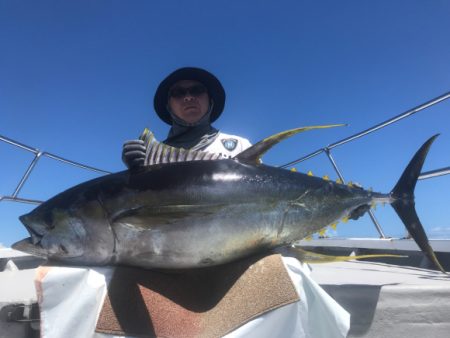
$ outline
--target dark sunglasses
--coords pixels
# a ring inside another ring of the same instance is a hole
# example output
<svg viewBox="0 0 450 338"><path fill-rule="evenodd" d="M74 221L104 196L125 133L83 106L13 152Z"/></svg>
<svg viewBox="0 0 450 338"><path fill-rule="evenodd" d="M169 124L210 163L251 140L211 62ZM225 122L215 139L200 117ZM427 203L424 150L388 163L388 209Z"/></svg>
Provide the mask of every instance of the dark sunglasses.
<svg viewBox="0 0 450 338"><path fill-rule="evenodd" d="M169 97L178 98L182 98L189 94L193 96L197 97L205 93L207 93L207 89L204 85L198 84L199 85L194 85L190 87L185 88L183 87L175 87L169 90Z"/></svg>

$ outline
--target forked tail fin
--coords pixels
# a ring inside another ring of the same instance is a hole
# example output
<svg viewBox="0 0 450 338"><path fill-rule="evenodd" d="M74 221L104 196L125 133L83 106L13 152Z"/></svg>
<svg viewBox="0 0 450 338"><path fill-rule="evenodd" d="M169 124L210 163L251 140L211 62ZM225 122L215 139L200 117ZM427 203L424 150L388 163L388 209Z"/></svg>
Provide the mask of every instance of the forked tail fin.
<svg viewBox="0 0 450 338"><path fill-rule="evenodd" d="M445 273L445 271L439 262L432 248L429 243L427 236L415 210L414 194L414 190L423 165L428 152L433 142L439 135L438 133L426 141L416 153L404 171L402 175L392 191L391 195L394 199L392 206L419 247L434 264L439 270Z"/></svg>

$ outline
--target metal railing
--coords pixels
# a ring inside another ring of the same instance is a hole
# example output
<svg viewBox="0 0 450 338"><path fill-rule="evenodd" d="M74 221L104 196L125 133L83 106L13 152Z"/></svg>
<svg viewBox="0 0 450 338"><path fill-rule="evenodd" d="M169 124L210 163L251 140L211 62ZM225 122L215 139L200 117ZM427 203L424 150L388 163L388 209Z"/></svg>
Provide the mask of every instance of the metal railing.
<svg viewBox="0 0 450 338"><path fill-rule="evenodd" d="M0 141L4 142L34 154L34 157L15 189L12 195L8 196L4 196L0 195L0 202L4 201L8 201L24 203L33 204L39 204L43 201L18 197L18 195L21 190L41 157L47 157L54 160L77 167L84 169L89 170L96 172L105 174L109 174L110 172L63 158L59 156L34 148L0 135Z"/></svg>
<svg viewBox="0 0 450 338"><path fill-rule="evenodd" d="M312 158L323 153L325 153L342 183L346 182L334 159L331 154L332 149L358 139L385 127L397 122L414 114L450 98L450 91L444 94L424 103L390 119L378 124L375 126L326 146L298 159L285 164L279 167L285 168L289 167ZM450 167L439 169L422 173L421 174L418 179L425 179L450 174ZM379 223L376 219L374 213L370 209L369 215L378 232L382 238L386 238L386 237Z"/></svg>
<svg viewBox="0 0 450 338"><path fill-rule="evenodd" d="M399 121L416 113L450 98L450 91L442 95L424 103L377 125L324 147L298 159L285 164L279 167L286 168L312 158L323 153L325 153L342 183L346 183L344 177L331 153L332 149L353 141ZM34 153L34 157L17 186L15 190L11 196L4 196L0 195L0 202L5 201L9 201L33 204L39 204L43 201L19 197L18 195L40 158L45 157L84 169L104 174L109 174L110 172L69 160L53 154L33 148L0 135L0 141L7 143L27 151ZM450 167L439 169L422 173L419 177L420 180L450 174ZM381 227L370 209L369 215L377 230L382 238L386 238Z"/></svg>

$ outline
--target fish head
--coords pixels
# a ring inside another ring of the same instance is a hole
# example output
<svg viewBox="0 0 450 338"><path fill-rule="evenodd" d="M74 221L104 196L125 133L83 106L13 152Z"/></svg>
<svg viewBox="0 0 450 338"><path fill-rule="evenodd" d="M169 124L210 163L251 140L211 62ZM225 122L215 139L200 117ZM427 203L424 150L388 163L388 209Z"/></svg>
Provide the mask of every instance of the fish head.
<svg viewBox="0 0 450 338"><path fill-rule="evenodd" d="M86 264L90 265L105 264L111 257L112 252L114 248L114 242L110 227L104 227L105 220L86 219L86 215L77 213L70 209L48 208L38 208L27 214L18 217L29 232L30 237L13 244L13 248L33 255L51 260L60 261L70 264ZM103 222L100 226L98 222Z"/></svg>
<svg viewBox="0 0 450 338"><path fill-rule="evenodd" d="M76 218L72 217L68 211L56 209L33 212L18 217L29 233L30 237L13 244L13 248L33 255L50 259L55 257L63 259L78 257L83 255L83 242L86 232L81 220Z"/></svg>

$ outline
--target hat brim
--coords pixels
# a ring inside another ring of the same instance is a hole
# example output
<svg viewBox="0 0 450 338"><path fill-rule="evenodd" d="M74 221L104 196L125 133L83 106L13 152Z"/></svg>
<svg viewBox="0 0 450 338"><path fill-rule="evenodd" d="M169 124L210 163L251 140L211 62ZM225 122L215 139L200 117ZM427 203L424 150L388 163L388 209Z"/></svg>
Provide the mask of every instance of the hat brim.
<svg viewBox="0 0 450 338"><path fill-rule="evenodd" d="M189 67L184 67L173 72L162 81L155 92L154 101L154 108L159 117L165 122L170 125L172 125L172 119L170 114L167 109L168 97L168 93L171 87L177 82L183 80L192 80L200 82L207 88L210 97L214 103L213 108L211 112L210 121L213 122L220 116L223 111L225 103L225 92L223 87L218 79L214 75L207 71L199 68Z"/></svg>

